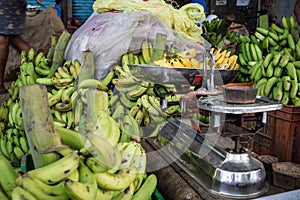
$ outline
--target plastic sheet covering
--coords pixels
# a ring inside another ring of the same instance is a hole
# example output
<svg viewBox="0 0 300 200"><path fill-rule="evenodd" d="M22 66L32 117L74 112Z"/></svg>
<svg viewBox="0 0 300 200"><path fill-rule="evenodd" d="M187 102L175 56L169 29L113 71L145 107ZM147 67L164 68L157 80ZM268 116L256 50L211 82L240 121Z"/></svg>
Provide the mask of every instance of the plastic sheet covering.
<svg viewBox="0 0 300 200"><path fill-rule="evenodd" d="M92 15L73 35L67 46L65 53L65 58L72 60L78 59L80 62L82 57L82 52L88 50L94 52L95 68L96 72L95 73L96 78L100 80L104 77L109 70L116 65L120 65L121 56L126 52L131 51L138 54L141 50L142 42L146 39L153 42L157 33L161 33L167 35L167 40L166 49L173 47L182 50L191 48L195 48L198 54L204 53L205 49L203 44L178 36L175 32L166 25L156 16L149 12L142 11L138 12L114 13L110 12L99 14L94 12Z"/></svg>

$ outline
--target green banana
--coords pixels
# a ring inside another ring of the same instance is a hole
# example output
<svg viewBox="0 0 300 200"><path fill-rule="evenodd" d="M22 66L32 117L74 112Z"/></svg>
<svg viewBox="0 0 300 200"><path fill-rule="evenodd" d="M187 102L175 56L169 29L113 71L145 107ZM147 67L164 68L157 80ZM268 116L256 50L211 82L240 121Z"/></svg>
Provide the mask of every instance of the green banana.
<svg viewBox="0 0 300 200"><path fill-rule="evenodd" d="M56 103L53 107L54 109L60 112L67 112L71 110L72 110L73 106L72 102L67 103L61 102Z"/></svg>
<svg viewBox="0 0 300 200"><path fill-rule="evenodd" d="M135 104L136 106L136 101L134 100L129 99L127 95L125 94L127 93L121 93L120 98L121 103L128 109L131 109Z"/></svg>
<svg viewBox="0 0 300 200"><path fill-rule="evenodd" d="M280 59L281 61L282 54L278 52L275 53L271 55L273 55L273 59L272 62L274 66L278 66L279 64ZM270 61L272 59L271 57Z"/></svg>
<svg viewBox="0 0 300 200"><path fill-rule="evenodd" d="M24 176L26 177L22 177L22 188L29 192L30 193L38 199L49 200L66 200L69 198L68 197L65 193L65 188L63 182L61 182L55 185L50 185L46 184L38 179L28 176Z"/></svg>
<svg viewBox="0 0 300 200"><path fill-rule="evenodd" d="M133 105L135 106L131 107L128 114L132 117L134 118L138 112L141 108L141 107L137 105Z"/></svg>
<svg viewBox="0 0 300 200"><path fill-rule="evenodd" d="M288 43L290 49L295 50L295 42L292 35L290 33L287 35L287 39Z"/></svg>
<svg viewBox="0 0 300 200"><path fill-rule="evenodd" d="M119 192L118 190L118 193L115 195L114 195L112 199L115 200L131 200L133 196L134 192L134 186L132 182L125 190Z"/></svg>
<svg viewBox="0 0 300 200"><path fill-rule="evenodd" d="M115 73L114 70L110 70L112 71L109 71L105 77L101 80L102 82L103 83L107 86L111 83L113 78L115 77Z"/></svg>
<svg viewBox="0 0 300 200"><path fill-rule="evenodd" d="M83 200L88 199L95 199L97 194L97 184L96 179L92 171L81 161L79 167L79 182L75 181L67 180L65 181L66 191L66 192L71 199L79 199Z"/></svg>
<svg viewBox="0 0 300 200"><path fill-rule="evenodd" d="M254 84L254 87L259 88L263 85L267 83L267 78L263 78L261 79Z"/></svg>
<svg viewBox="0 0 300 200"><path fill-rule="evenodd" d="M119 125L119 123L123 118L125 115L125 109L123 105L121 104L118 105L118 106L114 108L114 111L112 115L112 117Z"/></svg>
<svg viewBox="0 0 300 200"><path fill-rule="evenodd" d="M48 100L49 104L49 107L51 107L60 101L61 101L61 98L66 88L67 87L65 87L60 89L56 92L58 93L53 94Z"/></svg>
<svg viewBox="0 0 300 200"><path fill-rule="evenodd" d="M105 172L103 173L94 173L95 176L97 181L98 187L100 187L102 189L115 191L119 190L123 190L127 188L131 183L132 178L131 177L132 175L136 176L136 172L135 171L130 169L125 169L127 170L121 170L116 173L113 174Z"/></svg>
<svg viewBox="0 0 300 200"><path fill-rule="evenodd" d="M78 168L75 170L70 174L66 177L66 181L68 179L74 181L79 181L79 172ZM64 181L60 182L61 183Z"/></svg>
<svg viewBox="0 0 300 200"><path fill-rule="evenodd" d="M78 168L80 158L77 151L75 149L73 152L65 156L54 162L47 165L27 172L28 175L37 178L47 184L54 184L59 182L65 178L75 170Z"/></svg>
<svg viewBox="0 0 300 200"><path fill-rule="evenodd" d="M84 143L86 138L82 135L76 131L75 131L71 129L66 128L57 126L55 126L55 131L58 133L62 140L64 144L65 144L76 150L79 150L84 147Z"/></svg>
<svg viewBox="0 0 300 200"><path fill-rule="evenodd" d="M102 190L102 189L98 187L97 192L97 194L95 200L111 200L113 199L114 191Z"/></svg>
<svg viewBox="0 0 300 200"><path fill-rule="evenodd" d="M295 98L297 94L298 90L298 86L299 88L297 81L298 80L293 80L292 78L291 82L290 95L290 97L289 95L290 99L291 99Z"/></svg>
<svg viewBox="0 0 300 200"><path fill-rule="evenodd" d="M277 84L277 83L279 80L279 78L273 76L273 77L270 78L265 85L264 90L264 96L269 96L270 93L275 84Z"/></svg>
<svg viewBox="0 0 300 200"><path fill-rule="evenodd" d="M291 82L291 77L289 76L283 76L281 79L283 83L284 88L283 86L284 90L285 91L289 91L290 90Z"/></svg>
<svg viewBox="0 0 300 200"><path fill-rule="evenodd" d="M255 37L261 41L263 41L265 38L265 36L260 33L261 32L255 31L254 34Z"/></svg>
<svg viewBox="0 0 300 200"><path fill-rule="evenodd" d="M275 85L272 91L273 91L273 98L276 100L281 101L283 96L283 82L281 81L279 81L276 86Z"/></svg>
<svg viewBox="0 0 300 200"><path fill-rule="evenodd" d="M143 107L142 106L143 118L143 125L146 126L150 125L151 121L150 115L149 114L147 110Z"/></svg>
<svg viewBox="0 0 300 200"><path fill-rule="evenodd" d="M61 101L64 103L71 103L72 101L71 97L72 95L75 91L75 87L74 86L70 86L66 88L63 93L61 97Z"/></svg>
<svg viewBox="0 0 300 200"><path fill-rule="evenodd" d="M115 168L121 164L121 155L116 146L114 146L101 134L94 134L91 132L87 132L86 135L88 139L85 145L87 145L85 147L89 152L92 155L101 162L111 168Z"/></svg>
<svg viewBox="0 0 300 200"><path fill-rule="evenodd" d="M142 55L143 59L146 64L149 64L151 58L151 54L150 50L152 51L151 47L149 46L150 44L151 43L146 40L145 39L142 43L141 47L142 51Z"/></svg>
<svg viewBox="0 0 300 200"><path fill-rule="evenodd" d="M2 173L0 176L0 184L6 195L10 198L12 197L12 192L13 190L16 186L15 182L18 176L18 175L9 160L8 160L2 155L0 155L0 161L1 173Z"/></svg>
<svg viewBox="0 0 300 200"><path fill-rule="evenodd" d="M290 62L286 65L286 67L287 75L291 77L291 79L298 81L296 80L298 80L295 66Z"/></svg>
<svg viewBox="0 0 300 200"><path fill-rule="evenodd" d="M88 157L86 161L86 164L92 172L97 173L107 172L110 168L106 165L104 164L94 157Z"/></svg>
<svg viewBox="0 0 300 200"><path fill-rule="evenodd" d="M256 30L257 31L265 36L268 36L270 32L268 32L270 31L266 29L261 27L257 27Z"/></svg>
<svg viewBox="0 0 300 200"><path fill-rule="evenodd" d="M124 53L121 57L122 69L123 67L124 72L129 73L130 71L129 66L128 68L128 64L132 64L129 62L129 53Z"/></svg>
<svg viewBox="0 0 300 200"><path fill-rule="evenodd" d="M20 148L22 147L16 146L13 147L13 152L18 159L21 160L21 158L25 155L25 151L24 153L23 150Z"/></svg>
<svg viewBox="0 0 300 200"><path fill-rule="evenodd" d="M0 190L0 199L3 200L9 200L9 199L1 187Z"/></svg>
<svg viewBox="0 0 300 200"><path fill-rule="evenodd" d="M45 69L41 68L38 64L38 66L34 66L36 67L34 68L36 73L41 76L44 77L48 76L50 72L50 69Z"/></svg>
<svg viewBox="0 0 300 200"><path fill-rule="evenodd" d="M14 188L12 192L11 196L13 200L38 200L38 198L37 198L29 192L22 188L23 187L18 186Z"/></svg>
<svg viewBox="0 0 300 200"><path fill-rule="evenodd" d="M43 77L39 77L41 78L38 78L34 81L38 84L41 84L47 86L53 86L53 83L51 78Z"/></svg>
<svg viewBox="0 0 300 200"><path fill-rule="evenodd" d="M252 60L251 58L251 60L258 61L259 60L257 54L255 47L253 43L250 43L249 46L249 48Z"/></svg>
<svg viewBox="0 0 300 200"><path fill-rule="evenodd" d="M262 64L263 64L264 67L267 68L272 60L274 55L275 54L269 53L265 56L265 58Z"/></svg>
<svg viewBox="0 0 300 200"><path fill-rule="evenodd" d="M149 95L145 94L141 96L141 102L143 107L147 110L150 115L150 117L153 116L159 116L160 114L151 104L149 101Z"/></svg>
<svg viewBox="0 0 300 200"><path fill-rule="evenodd" d="M6 135L2 134L0 140L0 146L1 152L5 158L10 159L10 155L9 153L6 144L7 146L7 139Z"/></svg>
<svg viewBox="0 0 300 200"><path fill-rule="evenodd" d="M121 170L125 170L129 168L131 164L132 160L135 155L134 155L136 151L136 148L138 148L138 146L137 142L133 141L129 141L131 142L122 142L118 144L118 146L120 150L121 154L122 160L120 167ZM125 147L121 148L119 147L119 146L123 145ZM124 143L128 145L125 146Z"/></svg>
<svg viewBox="0 0 300 200"><path fill-rule="evenodd" d="M74 64L71 64L69 69L71 76L75 79L76 79L78 75Z"/></svg>
<svg viewBox="0 0 300 200"><path fill-rule="evenodd" d="M273 76L280 78L283 71L283 68L278 66L274 68L274 71Z"/></svg>
<svg viewBox="0 0 300 200"><path fill-rule="evenodd" d="M297 28L297 24L294 16L292 15L288 16L289 17L288 21L289 19L290 28L293 28L291 29L296 28Z"/></svg>
<svg viewBox="0 0 300 200"><path fill-rule="evenodd" d="M273 23L271 24L271 28L280 34L284 33L283 32L283 29L278 26L277 24Z"/></svg>
<svg viewBox="0 0 300 200"><path fill-rule="evenodd" d="M27 58L29 62L34 62L35 56L36 56L36 52L34 48L30 48L30 49L27 53Z"/></svg>
<svg viewBox="0 0 300 200"><path fill-rule="evenodd" d="M282 16L281 20L282 24L282 27L287 30L289 30L290 26L289 28L289 23L286 16Z"/></svg>
<svg viewBox="0 0 300 200"><path fill-rule="evenodd" d="M146 179L143 184L142 184L140 188L133 196L132 200L136 200L147 199L151 198L151 196L155 189L157 185L157 178L155 174L150 174Z"/></svg>
<svg viewBox="0 0 300 200"><path fill-rule="evenodd" d="M263 61L260 61L256 63L251 69L250 79L253 80L254 80L257 73L259 72L261 75L261 70L260 69L262 62Z"/></svg>
<svg viewBox="0 0 300 200"><path fill-rule="evenodd" d="M281 99L282 104L287 105L289 102L289 98L290 94L289 91L284 91L283 95L282 100Z"/></svg>
<svg viewBox="0 0 300 200"><path fill-rule="evenodd" d="M284 67L287 66L288 62L289 64L289 56L287 55L282 55L280 61L279 60L279 65L280 67Z"/></svg>
<svg viewBox="0 0 300 200"><path fill-rule="evenodd" d="M85 79L81 81L78 85L78 89L83 88L83 89L88 88L93 88L98 89L103 91L107 91L108 89L107 87L103 82L96 79Z"/></svg>
<svg viewBox="0 0 300 200"><path fill-rule="evenodd" d="M135 100L140 97L147 91L149 84L150 83L146 81L142 81L142 82L138 87L137 89L127 92L126 95L129 99L134 100Z"/></svg>

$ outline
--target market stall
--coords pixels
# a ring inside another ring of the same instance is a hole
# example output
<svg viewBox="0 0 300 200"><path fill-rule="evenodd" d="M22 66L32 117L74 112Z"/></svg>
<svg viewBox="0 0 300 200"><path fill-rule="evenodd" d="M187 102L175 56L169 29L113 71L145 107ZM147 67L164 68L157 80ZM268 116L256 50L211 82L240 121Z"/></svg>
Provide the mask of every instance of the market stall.
<svg viewBox="0 0 300 200"><path fill-rule="evenodd" d="M81 27L72 34L65 30L44 40L51 44L48 49L31 48L28 53L22 52L18 63L20 70L16 79L10 83L8 98L1 102L0 113L0 168L0 195L0 199L135 199L139 200L158 199L250 199L266 197L276 194L284 194L288 191L299 189L299 147L298 126L300 50L298 26L293 16L282 17L282 26L262 21L253 34L247 32L246 27L234 24L234 17L207 19L201 6L197 4L188 4L178 9L159 0L141 1L132 1L129 8L126 2L117 0L103 1L98 0L93 5L94 12Z"/></svg>

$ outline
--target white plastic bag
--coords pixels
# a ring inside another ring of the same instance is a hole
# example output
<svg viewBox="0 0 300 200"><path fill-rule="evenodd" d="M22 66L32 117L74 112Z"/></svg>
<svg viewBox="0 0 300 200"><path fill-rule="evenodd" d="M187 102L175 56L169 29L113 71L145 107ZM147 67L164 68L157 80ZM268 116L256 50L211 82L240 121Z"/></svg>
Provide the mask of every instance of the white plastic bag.
<svg viewBox="0 0 300 200"><path fill-rule="evenodd" d="M81 61L83 51L91 50L94 54L95 66L95 77L100 80L106 75L110 68L120 64L121 56L126 52L131 51L138 54L141 50L141 45L145 38L153 42L157 33L162 33L167 35L167 44L166 49L173 47L182 50L190 48L195 48L199 54L203 54L205 52L205 48L200 44L193 41L175 36L173 30L166 25L156 16L149 12L142 11L140 12L132 12L114 13L110 12L101 14L93 13L88 19L73 35L67 46L65 54L65 59L73 60L77 59Z"/></svg>

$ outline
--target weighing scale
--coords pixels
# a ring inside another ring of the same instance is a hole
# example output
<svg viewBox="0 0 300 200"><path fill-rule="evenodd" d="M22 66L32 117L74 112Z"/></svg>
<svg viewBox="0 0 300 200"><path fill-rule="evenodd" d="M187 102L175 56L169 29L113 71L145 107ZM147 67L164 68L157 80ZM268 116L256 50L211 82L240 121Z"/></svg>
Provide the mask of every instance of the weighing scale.
<svg viewBox="0 0 300 200"><path fill-rule="evenodd" d="M203 90L188 92L179 102L184 113L179 117L177 116L166 122L159 129L157 138L153 145L163 157L174 162L200 185L212 194L223 197L235 199L247 199L259 196L265 193L268 189L268 185L266 181L266 173L263 164L252 156L253 136L262 128L266 122L267 112L281 109L283 105L279 102L266 97L257 96L255 103L247 104L230 104L225 102L222 92L207 93L203 93ZM175 68L144 65L130 65L131 73L137 78L142 80L151 81L157 84L174 84L178 92L184 93L183 85L188 85L199 84L198 78L202 79L202 86L207 83L205 72L206 69L197 69ZM185 123L185 119L189 119L188 115L190 111L195 112L204 112L210 116L210 124L208 125L199 122L199 129ZM217 84L224 79L223 85L231 81L237 72L228 70L211 70L209 79ZM168 104L162 97L161 102L162 109L164 109ZM246 126L251 123L250 127Z"/></svg>

